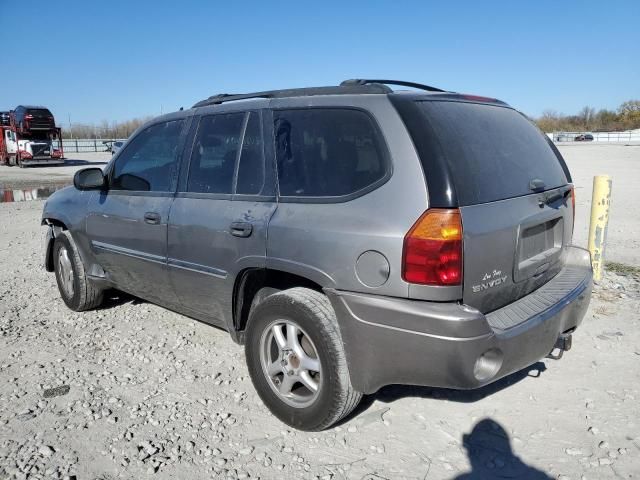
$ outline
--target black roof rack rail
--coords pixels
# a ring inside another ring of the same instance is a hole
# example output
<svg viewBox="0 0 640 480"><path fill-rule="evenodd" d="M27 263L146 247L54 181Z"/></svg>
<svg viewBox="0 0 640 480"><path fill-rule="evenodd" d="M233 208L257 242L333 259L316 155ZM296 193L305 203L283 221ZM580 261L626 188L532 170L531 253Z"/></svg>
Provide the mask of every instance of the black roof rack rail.
<svg viewBox="0 0 640 480"><path fill-rule="evenodd" d="M409 87L427 91L438 92L445 92L447 91L438 88L422 84L411 82L395 80L371 79L349 79L341 82L340 86L352 86L357 85L362 86L370 84L395 85Z"/></svg>
<svg viewBox="0 0 640 480"><path fill-rule="evenodd" d="M230 101L257 98L268 98L272 97L271 92L254 92L256 93L242 94L219 94L211 96L204 100L200 101L193 105L193 108L205 106L210 105L215 105Z"/></svg>
<svg viewBox="0 0 640 480"><path fill-rule="evenodd" d="M220 94L212 96L193 105L194 108L212 105L216 105L231 101L260 98L278 98L302 96L327 95L354 94L385 94L393 92L389 87L385 85L367 82L366 84L354 84L335 86L313 87L266 91L243 94Z"/></svg>

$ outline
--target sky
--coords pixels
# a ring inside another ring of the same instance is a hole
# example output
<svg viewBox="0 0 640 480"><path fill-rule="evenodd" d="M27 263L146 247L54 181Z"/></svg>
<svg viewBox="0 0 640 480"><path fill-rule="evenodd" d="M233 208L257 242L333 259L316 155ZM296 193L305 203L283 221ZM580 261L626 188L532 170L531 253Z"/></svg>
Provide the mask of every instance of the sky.
<svg viewBox="0 0 640 480"><path fill-rule="evenodd" d="M572 115L585 106L614 109L626 100L640 98L640 0L585 1L393 1L275 1L57 0L0 0L0 37L5 53L0 81L0 110L11 109L20 104L40 104L50 107L59 124L115 122L177 110L216 93L237 93L282 88L334 85L347 78L390 78L424 83L448 90L500 98L529 115L538 116L547 109ZM15 45L8 56L7 45Z"/></svg>

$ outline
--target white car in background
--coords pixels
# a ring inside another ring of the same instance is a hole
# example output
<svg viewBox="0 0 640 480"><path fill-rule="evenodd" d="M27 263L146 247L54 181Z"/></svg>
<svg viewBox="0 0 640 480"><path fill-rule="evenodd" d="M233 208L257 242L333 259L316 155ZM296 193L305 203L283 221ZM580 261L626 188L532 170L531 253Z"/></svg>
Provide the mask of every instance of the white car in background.
<svg viewBox="0 0 640 480"><path fill-rule="evenodd" d="M112 145L111 149L112 155L116 154L123 146L125 142L123 141L116 141L112 143Z"/></svg>
<svg viewBox="0 0 640 480"><path fill-rule="evenodd" d="M111 152L112 154L113 155L119 151L123 146L125 142L126 141L105 141L101 142L106 146L106 152Z"/></svg>

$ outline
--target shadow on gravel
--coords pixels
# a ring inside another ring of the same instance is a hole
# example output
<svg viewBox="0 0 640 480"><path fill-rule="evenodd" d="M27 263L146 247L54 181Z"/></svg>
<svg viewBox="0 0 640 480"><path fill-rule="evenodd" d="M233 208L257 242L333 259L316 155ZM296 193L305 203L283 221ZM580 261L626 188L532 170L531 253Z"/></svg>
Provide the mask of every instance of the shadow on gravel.
<svg viewBox="0 0 640 480"><path fill-rule="evenodd" d="M468 390L457 390L441 388L401 385L392 385L384 387L374 394L365 396L352 414L347 417L345 421L352 419L365 412L377 400L386 403L390 403L408 397L440 399L463 403L472 403L481 400L528 377L539 377L546 369L545 364L540 361L526 368L478 389Z"/></svg>
<svg viewBox="0 0 640 480"><path fill-rule="evenodd" d="M74 159L72 160L66 159L63 166L71 166L92 165L105 165L109 162L105 161L90 161L78 159Z"/></svg>
<svg viewBox="0 0 640 480"><path fill-rule="evenodd" d="M112 290L107 290L104 295L104 299L98 310L106 310L123 304L130 303L133 305L138 305L142 304L147 303L146 301L134 296L127 293L123 292L114 289Z"/></svg>
<svg viewBox="0 0 640 480"><path fill-rule="evenodd" d="M524 463L512 450L509 436L505 428L495 421L489 418L485 418L477 423L469 434L463 434L462 442L468 456L472 471L456 476L453 480L477 480L497 478L506 478L534 480L552 480L552 477L541 471Z"/></svg>

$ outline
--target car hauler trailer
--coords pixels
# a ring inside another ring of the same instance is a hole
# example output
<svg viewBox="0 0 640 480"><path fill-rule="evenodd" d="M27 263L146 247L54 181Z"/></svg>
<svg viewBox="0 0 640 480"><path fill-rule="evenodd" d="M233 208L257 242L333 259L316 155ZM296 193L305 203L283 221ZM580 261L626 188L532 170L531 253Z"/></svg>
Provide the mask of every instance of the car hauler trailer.
<svg viewBox="0 0 640 480"><path fill-rule="evenodd" d="M18 133L18 149L16 162L20 167L24 167L34 165L59 165L64 164L64 155L62 139L61 128L57 127L46 132L46 134L42 134L35 136L33 135L27 138L22 138Z"/></svg>
<svg viewBox="0 0 640 480"><path fill-rule="evenodd" d="M64 154L61 128L55 126L55 120L47 107L26 107L20 106L9 112L9 124L1 128L11 130L11 134L3 132L7 153L4 157L2 147L0 147L0 160L4 160L7 165L11 166L16 165L23 167L34 165L60 165L64 163ZM38 112L43 112L44 118L38 117Z"/></svg>
<svg viewBox="0 0 640 480"><path fill-rule="evenodd" d="M0 162L6 165L16 165L17 161L17 153L18 149L17 142L17 138L15 130L11 125L0 125Z"/></svg>

